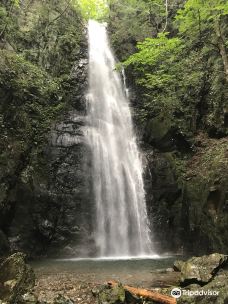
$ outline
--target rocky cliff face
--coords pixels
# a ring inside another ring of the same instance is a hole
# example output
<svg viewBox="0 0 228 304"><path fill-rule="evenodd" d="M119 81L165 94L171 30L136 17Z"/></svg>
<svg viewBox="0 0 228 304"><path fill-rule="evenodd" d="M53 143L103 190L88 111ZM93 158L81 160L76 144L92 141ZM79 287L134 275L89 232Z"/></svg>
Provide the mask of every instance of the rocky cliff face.
<svg viewBox="0 0 228 304"><path fill-rule="evenodd" d="M227 105L228 87L221 53L217 52L219 43L217 34L204 19L203 35L198 29L193 33L191 25L188 33L181 31L181 25L177 22L182 11L178 11L186 1L180 1L172 0L169 4L167 20L156 7L165 8L154 3L143 9L140 2L129 5L131 10L117 4L111 7L110 20L110 36L117 55L125 67L127 79L135 121L135 128L140 135L139 139L145 162L145 183L148 209L155 246L160 251L184 252L197 254L216 251L226 252L228 248L227 238L228 224L227 199L228 180L227 141L228 128L227 119ZM180 39L182 49L176 58L177 47L172 51L169 44L173 39ZM220 34L227 39L228 35L227 16L220 20L222 30ZM168 41L159 39L166 28ZM188 27L188 20L184 19L184 27ZM134 26L130 27L131 19L134 19ZM215 44L210 45L213 36ZM194 10L188 2L189 10ZM166 45L166 50L161 48ZM139 41L138 50L136 46Z"/></svg>
<svg viewBox="0 0 228 304"><path fill-rule="evenodd" d="M39 167L36 163L37 159L32 160L28 167L21 173L22 179L16 190L17 201L15 205L13 218L9 231L9 237L11 245L15 250L22 250L33 255L50 254L69 256L68 255L88 254L88 251L80 252L87 249L86 243L90 241L91 225L91 219L93 214L91 202L89 170L90 162L90 152L86 143L84 133L85 133L86 123L85 111L86 103L84 95L87 83L87 60L81 59L75 66L72 72L72 82L75 86L75 93L71 110L62 115L53 126L49 134L48 139L39 157Z"/></svg>
<svg viewBox="0 0 228 304"><path fill-rule="evenodd" d="M2 39L1 80L1 104L0 113L2 133L0 196L0 254L5 254L9 251L22 250L31 256L61 254L65 256L79 253L77 248L83 249L85 244L90 241L92 209L91 203L89 168L90 164L88 148L84 138L86 114L86 107L85 92L87 85L87 42L85 26L78 11L63 1L58 1L54 4L38 1L24 1L20 7L10 8L5 3L1 4L1 9L6 11L12 20ZM24 39L19 40L22 35ZM11 102L11 107L7 106ZM10 48L12 44L14 49Z"/></svg>
<svg viewBox="0 0 228 304"><path fill-rule="evenodd" d="M174 252L199 254L216 251L227 252L227 221L228 217L227 208L228 170L227 153L228 141L226 136L211 137L205 129L199 127L196 133L183 134L179 129L178 120L176 124L170 123L169 117L155 116L143 124L135 117L135 128L139 130L141 146L144 155L145 165L145 184L148 210L155 247L160 252ZM139 100L143 99L142 93L133 82L134 77L129 69L127 74L132 93L131 94L135 114L139 106ZM220 127L218 125L217 134Z"/></svg>

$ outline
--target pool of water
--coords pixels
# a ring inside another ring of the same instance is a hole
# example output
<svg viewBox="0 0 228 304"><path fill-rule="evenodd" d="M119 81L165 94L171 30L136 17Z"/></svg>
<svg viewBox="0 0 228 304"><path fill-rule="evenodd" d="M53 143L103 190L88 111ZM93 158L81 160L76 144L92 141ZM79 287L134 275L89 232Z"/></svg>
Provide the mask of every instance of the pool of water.
<svg viewBox="0 0 228 304"><path fill-rule="evenodd" d="M164 285L161 283L170 284L167 281L174 279L174 274L171 272L167 274L161 269L166 269L172 267L174 260L181 257L173 256L166 257L146 258L135 259L137 258L116 260L117 259L71 259L51 260L47 260L31 263L38 277L62 275L69 275L76 278L92 282L102 283L111 280L118 280L125 284L130 284L147 286Z"/></svg>

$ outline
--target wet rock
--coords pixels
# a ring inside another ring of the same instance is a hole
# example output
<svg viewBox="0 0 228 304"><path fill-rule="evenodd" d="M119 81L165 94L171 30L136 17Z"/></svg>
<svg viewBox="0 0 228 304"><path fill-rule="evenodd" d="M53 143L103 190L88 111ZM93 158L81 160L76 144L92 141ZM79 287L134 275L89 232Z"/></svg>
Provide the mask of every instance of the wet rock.
<svg viewBox="0 0 228 304"><path fill-rule="evenodd" d="M144 303L144 304L148 303L149 304L149 302L146 302L145 299L140 298L134 295L128 291L125 292L126 298L126 303L129 304L139 304Z"/></svg>
<svg viewBox="0 0 228 304"><path fill-rule="evenodd" d="M182 265L183 267L184 261L178 260L176 262L175 260L173 267L174 271L176 271L180 272L181 270Z"/></svg>
<svg viewBox="0 0 228 304"><path fill-rule="evenodd" d="M156 242L156 250L161 252L172 251L177 251L181 247L180 230L182 226L179 225L181 216L181 205L180 201L181 195L181 189L177 182L173 167L173 159L171 153L164 153L162 154L155 151L151 152L149 148L146 148L144 152L145 167L144 182L149 219L153 219L151 229L155 235L154 242Z"/></svg>
<svg viewBox="0 0 228 304"><path fill-rule="evenodd" d="M4 304L4 302L8 304L14 304L20 301L22 296L28 292L34 287L35 283L35 276L32 268L25 263L25 255L22 253L15 253L3 261L0 267L0 298ZM30 302L24 302L29 304ZM33 304L37 302L31 302Z"/></svg>
<svg viewBox="0 0 228 304"><path fill-rule="evenodd" d="M56 25L56 32L46 39L50 42L49 55L42 59L42 67L50 72L51 77L60 73L65 76L58 91L54 96L48 94L44 96L46 103L42 105L42 109L48 112L54 110L53 114L45 118L39 126L40 118L27 130L27 124L23 130L30 132L33 127L37 130L36 139L30 143L29 136L27 138L17 137L17 132L4 144L3 159L0 170L1 183L0 184L0 230L4 228L9 236L10 247L4 235L0 232L0 255L6 255L9 247L14 251L23 251L31 257L50 255L66 256L64 248L77 248L77 252L71 250L67 250L67 256L85 255L79 251L83 247L88 248L86 242L90 243L91 227L90 214L94 216L89 204L91 187L86 184L90 182L89 170L87 170L87 157L90 152L86 145L83 135L86 117L86 105L85 92L87 88L88 45L85 26L79 20L76 10L69 8L66 13L71 21L65 28L63 33L61 22ZM76 33L74 47L65 49L66 36L73 37ZM33 15L33 1L25 8L29 15ZM61 64L52 64L52 59L57 56ZM61 41L60 37L64 37L65 42L57 47L56 41ZM46 2L35 1L39 7L45 7ZM71 28L75 21L77 28L73 35ZM34 92L34 98L39 98L43 93ZM22 6L17 18L25 14ZM63 105L64 109L59 116L55 117ZM64 49L64 56L60 55L64 43ZM35 23L31 22L32 28L36 23L35 19L31 18ZM55 7L62 6L59 0ZM3 122L0 115L1 127ZM38 146L40 153L36 153Z"/></svg>
<svg viewBox="0 0 228 304"><path fill-rule="evenodd" d="M7 239L4 233L0 230L0 256L3 255L7 254L9 251L9 244Z"/></svg>
<svg viewBox="0 0 228 304"><path fill-rule="evenodd" d="M125 303L125 291L122 285L121 284L117 284L119 285L113 287L107 286L107 285L102 288L101 289L98 294L98 304L120 304Z"/></svg>
<svg viewBox="0 0 228 304"><path fill-rule="evenodd" d="M150 120L149 120L145 128L144 139L145 141L161 151L165 152L169 152L178 149L184 152L188 152L191 151L191 143L187 137L179 130L178 126L174 124L171 120L167 119L167 116L160 115Z"/></svg>
<svg viewBox="0 0 228 304"><path fill-rule="evenodd" d="M167 273L168 272L173 272L174 271L173 268L167 268L165 272Z"/></svg>
<svg viewBox="0 0 228 304"><path fill-rule="evenodd" d="M93 296L95 297L98 296L102 289L97 288L99 287L94 287L91 291Z"/></svg>
<svg viewBox="0 0 228 304"><path fill-rule="evenodd" d="M176 262L174 266L175 268L180 270L181 272L181 276L180 281L181 285L186 286L190 284L195 283L203 286L204 285L210 282L212 279L221 268L227 263L228 259L228 257L222 254L216 253L207 256L197 257L193 257L185 262L179 262L181 261Z"/></svg>
<svg viewBox="0 0 228 304"><path fill-rule="evenodd" d="M192 295L190 296L187 294L183 295L183 292L181 298L178 299L178 303L181 304L190 304L194 303L199 304L206 304L210 303L221 304L226 304L228 300L228 288L227 290L228 282L228 271L220 270L210 283L209 283L202 287L199 287L199 285L193 284L189 286L187 291Z"/></svg>
<svg viewBox="0 0 228 304"><path fill-rule="evenodd" d="M54 299L53 304L74 304L74 303L71 299L67 298L66 297L62 295L59 295Z"/></svg>
<svg viewBox="0 0 228 304"><path fill-rule="evenodd" d="M42 303L38 302L38 298L31 292L29 292L23 295L22 296L20 302L20 304L40 304Z"/></svg>
<svg viewBox="0 0 228 304"><path fill-rule="evenodd" d="M39 171L34 172L33 181L33 186L24 186L18 189L17 195L20 199L22 203L16 205L15 209L14 218L10 228L11 244L17 250L25 252L31 256L38 256L46 254L53 256L71 257L76 256L89 255L85 250L90 250L91 246L91 225L94 205L92 201L90 182L90 151L84 141L84 136L79 134L84 129L83 115L75 110L63 116L61 121L54 126L50 134L49 143L44 150L42 164Z"/></svg>

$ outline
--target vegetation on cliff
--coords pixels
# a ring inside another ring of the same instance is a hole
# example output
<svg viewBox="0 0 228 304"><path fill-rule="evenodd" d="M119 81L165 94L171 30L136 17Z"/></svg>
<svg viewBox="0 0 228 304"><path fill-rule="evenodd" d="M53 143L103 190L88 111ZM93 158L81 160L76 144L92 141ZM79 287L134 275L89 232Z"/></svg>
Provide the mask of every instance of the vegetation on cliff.
<svg viewBox="0 0 228 304"><path fill-rule="evenodd" d="M83 17L85 20L89 20L90 19L104 21L107 17L109 13L109 11L108 2L105 0L77 0L73 2L79 7Z"/></svg>
<svg viewBox="0 0 228 304"><path fill-rule="evenodd" d="M154 199L151 203L154 220L154 228L157 232L158 239L165 239L168 234L173 239L174 249L184 244L186 249L192 249L192 243L198 248L200 242L208 251L215 250L226 250L227 246L226 236L227 226L227 157L228 113L227 103L228 93L227 71L228 63L228 49L227 45L228 33L227 21L228 15L228 5L226 0L191 0L183 1L171 0L167 2L158 0L122 1L113 1L110 16L110 30L113 44L120 59L125 67L133 93L132 98L135 105L135 117L137 124L143 126L142 131L145 144L150 144L159 153L152 156L150 172L154 175ZM134 19L134 25L130 26L132 18ZM165 175L164 182L159 178Z"/></svg>
<svg viewBox="0 0 228 304"><path fill-rule="evenodd" d="M84 22L78 7L72 3L60 0L56 1L22 1L3 0L0 5L0 129L0 229L8 235L18 199L16 192L18 185L26 181L29 186L33 173L38 170L42 161L42 152L47 140L47 136L54 122L64 110L70 108L72 101L72 92L74 85L71 78L72 70L76 63L81 58L82 48L84 44ZM3 245L0 249L6 254L7 244ZM6 243L6 238L1 238Z"/></svg>

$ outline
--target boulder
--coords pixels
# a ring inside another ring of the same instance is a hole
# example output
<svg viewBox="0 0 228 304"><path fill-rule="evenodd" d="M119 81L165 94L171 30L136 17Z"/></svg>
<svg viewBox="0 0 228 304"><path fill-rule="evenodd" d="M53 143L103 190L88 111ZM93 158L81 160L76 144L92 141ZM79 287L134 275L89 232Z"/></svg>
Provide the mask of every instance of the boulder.
<svg viewBox="0 0 228 304"><path fill-rule="evenodd" d="M125 291L122 285L120 284L116 285L118 286L111 287L107 285L103 286L99 291L97 294L98 302L98 304L124 304L126 299L125 298Z"/></svg>
<svg viewBox="0 0 228 304"><path fill-rule="evenodd" d="M181 269L185 262L181 260L178 260L174 262L173 267L174 271L181 272Z"/></svg>
<svg viewBox="0 0 228 304"><path fill-rule="evenodd" d="M4 303L10 304L21 303L19 302L26 303L31 303L33 304L37 302L26 302L26 294L31 291L35 284L35 276L33 271L31 267L26 264L25 259L25 255L22 253L15 253L9 257L4 260L0 266L0 299ZM23 295L25 298L23 301Z"/></svg>
<svg viewBox="0 0 228 304"><path fill-rule="evenodd" d="M174 262L174 269L180 271L181 275L180 282L182 286L186 286L194 283L202 286L210 282L214 277L219 270L226 264L228 260L228 256L221 254L217 253L213 253L213 254L200 257L193 257L185 262L179 261Z"/></svg>
<svg viewBox="0 0 228 304"><path fill-rule="evenodd" d="M228 288L227 290L228 282L228 271L224 271L222 268L215 276L211 282L203 286L204 287L199 287L199 285L193 284L188 286L188 291L196 294L191 296L187 295L181 296L182 297L178 299L178 304L193 304L191 303L200 304L206 304L210 303L217 304L226 304L228 300ZM198 291L198 296L197 294Z"/></svg>

